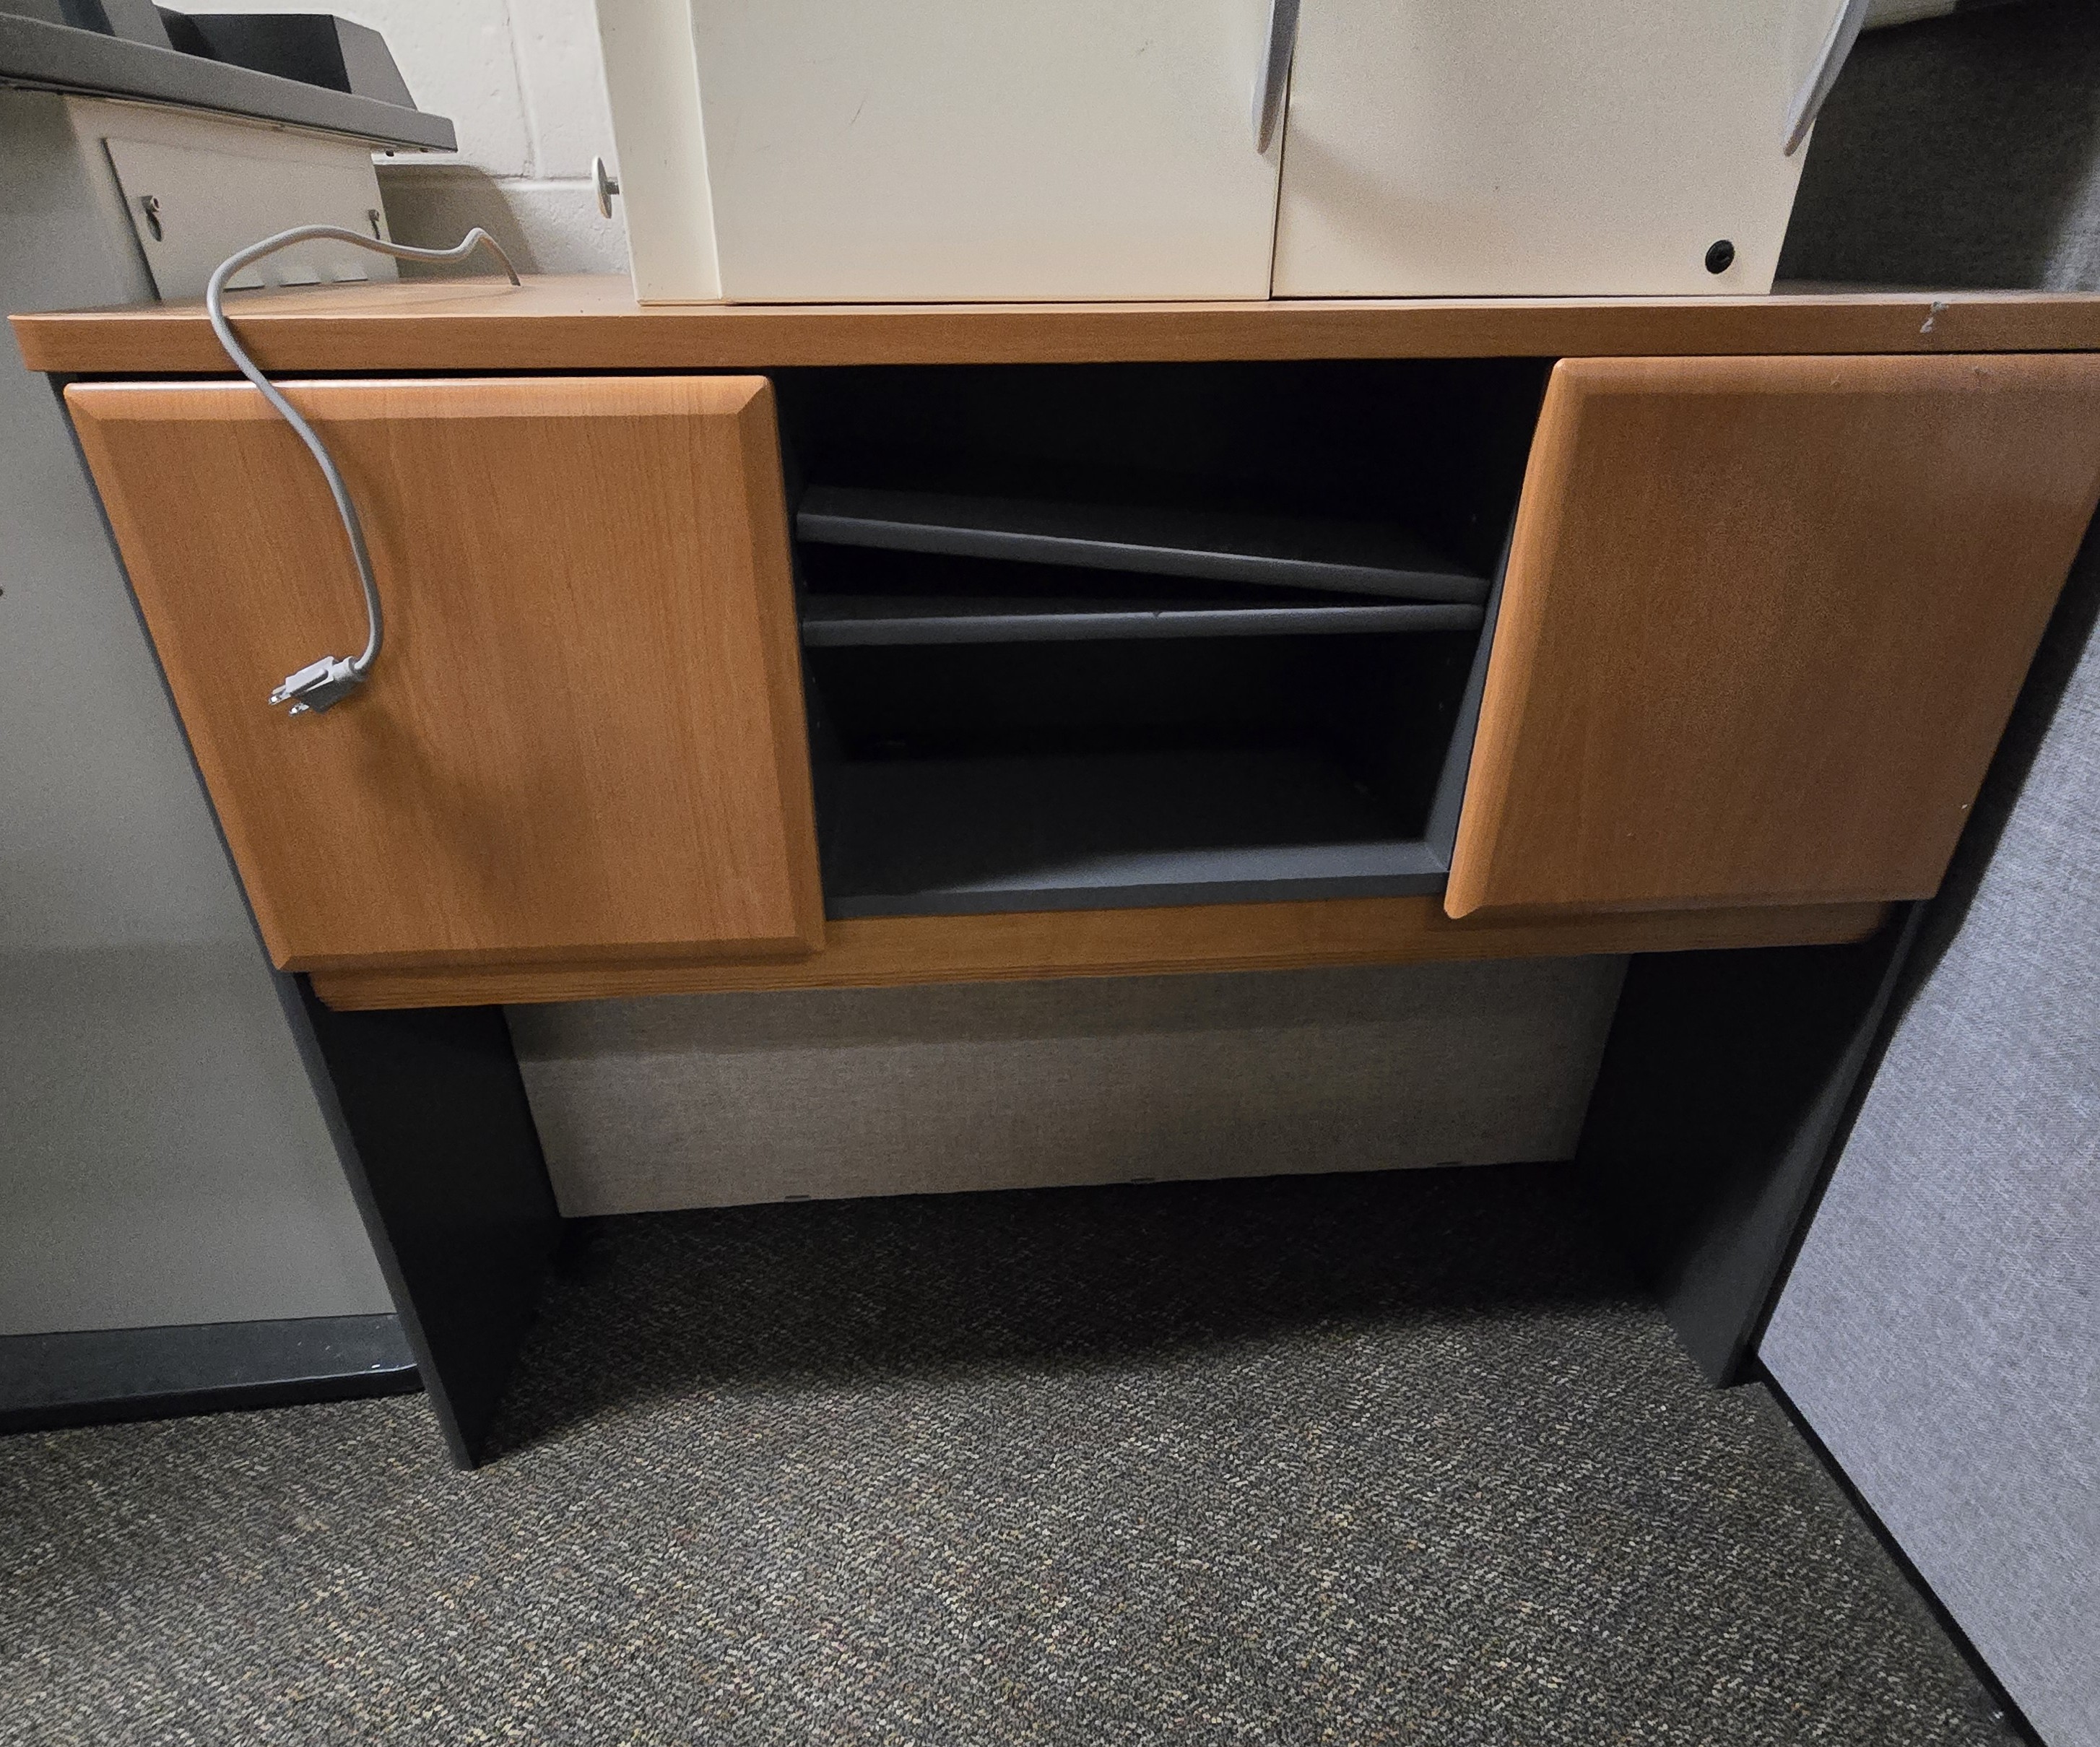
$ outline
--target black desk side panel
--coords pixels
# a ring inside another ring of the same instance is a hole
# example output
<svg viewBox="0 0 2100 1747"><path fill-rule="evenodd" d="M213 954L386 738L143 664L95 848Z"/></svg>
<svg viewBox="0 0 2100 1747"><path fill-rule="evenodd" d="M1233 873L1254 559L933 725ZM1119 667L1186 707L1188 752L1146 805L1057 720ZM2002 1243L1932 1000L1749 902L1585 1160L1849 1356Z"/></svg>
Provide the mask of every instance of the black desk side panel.
<svg viewBox="0 0 2100 1747"><path fill-rule="evenodd" d="M346 1170L452 1456L462 1467L475 1465L534 1308L541 1275L559 1240L562 1224L501 1008L338 1012L323 1005L303 975L297 983L354 1147L346 1149Z"/></svg>
<svg viewBox="0 0 2100 1747"><path fill-rule="evenodd" d="M1656 1291L1680 1340L1717 1385L1738 1382L1870 1075L1879 1033L1924 907L1901 907L1877 934L1855 944L1639 955L1631 963L1578 1149L1578 1160L1606 1205L1636 1266Z"/></svg>

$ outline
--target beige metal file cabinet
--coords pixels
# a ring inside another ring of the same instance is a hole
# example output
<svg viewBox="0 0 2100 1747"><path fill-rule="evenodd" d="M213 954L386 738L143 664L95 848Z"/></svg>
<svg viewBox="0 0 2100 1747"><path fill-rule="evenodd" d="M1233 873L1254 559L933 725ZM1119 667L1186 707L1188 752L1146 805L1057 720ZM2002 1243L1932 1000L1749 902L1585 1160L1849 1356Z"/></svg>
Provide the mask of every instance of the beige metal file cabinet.
<svg viewBox="0 0 2100 1747"><path fill-rule="evenodd" d="M1805 106L1857 31L1859 0L1734 0L1728 5L1633 0L598 0L638 295L645 302L896 302L1764 293L1770 289L1806 147Z"/></svg>

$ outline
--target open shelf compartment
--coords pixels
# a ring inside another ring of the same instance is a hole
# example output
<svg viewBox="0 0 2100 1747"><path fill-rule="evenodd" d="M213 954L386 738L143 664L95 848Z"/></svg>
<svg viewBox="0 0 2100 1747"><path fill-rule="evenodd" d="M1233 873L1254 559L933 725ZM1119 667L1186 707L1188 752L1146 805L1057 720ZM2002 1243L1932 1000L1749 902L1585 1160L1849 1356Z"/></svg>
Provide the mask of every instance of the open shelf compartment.
<svg viewBox="0 0 2100 1747"><path fill-rule="evenodd" d="M885 369L787 373L780 384L827 912L839 917L1434 893L1443 889L1498 572L1545 373L1536 360L1438 364Z"/></svg>

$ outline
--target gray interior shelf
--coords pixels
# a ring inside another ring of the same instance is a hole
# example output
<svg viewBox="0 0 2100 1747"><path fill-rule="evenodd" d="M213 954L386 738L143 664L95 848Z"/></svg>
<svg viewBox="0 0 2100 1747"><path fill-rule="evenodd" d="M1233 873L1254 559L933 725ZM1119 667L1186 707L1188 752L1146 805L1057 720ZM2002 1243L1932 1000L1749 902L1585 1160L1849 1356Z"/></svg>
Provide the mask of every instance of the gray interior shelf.
<svg viewBox="0 0 2100 1747"><path fill-rule="evenodd" d="M1148 505L1041 501L813 485L801 497L796 532L803 542L920 552L1260 585L1373 595L1393 599L1477 606L1487 598L1489 580L1449 561L1404 530L1377 523L1228 510Z"/></svg>
<svg viewBox="0 0 2100 1747"><path fill-rule="evenodd" d="M1396 834L1392 813L1315 751L1282 748L874 761L840 765L827 773L820 801L827 820L825 885L828 914L839 917L1338 896L1432 893L1443 889L1446 865L1427 842Z"/></svg>
<svg viewBox="0 0 2100 1747"><path fill-rule="evenodd" d="M1481 607L1450 603L1365 602L1361 604L1248 605L1238 602L1035 598L1003 598L811 595L803 602L801 636L810 646L1073 642L1110 639L1352 634L1479 629L1485 614Z"/></svg>

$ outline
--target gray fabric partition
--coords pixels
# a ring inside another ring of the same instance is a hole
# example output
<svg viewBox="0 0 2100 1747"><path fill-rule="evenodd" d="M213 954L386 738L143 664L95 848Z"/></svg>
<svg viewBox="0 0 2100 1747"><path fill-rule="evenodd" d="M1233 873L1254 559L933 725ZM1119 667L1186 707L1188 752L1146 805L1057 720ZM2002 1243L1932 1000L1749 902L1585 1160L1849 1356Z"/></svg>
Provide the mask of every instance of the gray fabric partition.
<svg viewBox="0 0 2100 1747"><path fill-rule="evenodd" d="M572 1215L772 1200L1564 1158L1572 1155L1623 975L1623 959L1590 958L1360 969L659 999L511 1009L509 1020L562 1210Z"/></svg>
<svg viewBox="0 0 2100 1747"><path fill-rule="evenodd" d="M1765 1363L2051 1747L2100 1747L2100 541L2090 537L1930 926L1883 1057L1761 1346ZM1818 135L1783 270L1806 276L2091 289L2100 285L2100 10L2080 0L2056 0L1864 37Z"/></svg>
<svg viewBox="0 0 2100 1747"><path fill-rule="evenodd" d="M1761 1346L1765 1363L2052 1747L2100 1747L2100 643L2086 636L2100 598L2100 542L2089 541L2054 656L2078 659L1992 856L1988 823L1948 894L1912 990Z"/></svg>
<svg viewBox="0 0 2100 1747"><path fill-rule="evenodd" d="M1815 128L1778 272L1783 280L1942 287L2082 289L2100 284L2100 11L2088 0L2039 0L1872 33L1861 37Z"/></svg>

